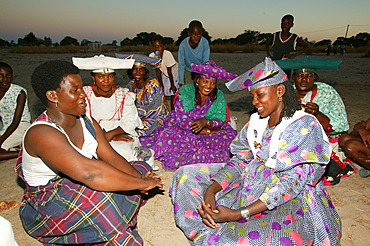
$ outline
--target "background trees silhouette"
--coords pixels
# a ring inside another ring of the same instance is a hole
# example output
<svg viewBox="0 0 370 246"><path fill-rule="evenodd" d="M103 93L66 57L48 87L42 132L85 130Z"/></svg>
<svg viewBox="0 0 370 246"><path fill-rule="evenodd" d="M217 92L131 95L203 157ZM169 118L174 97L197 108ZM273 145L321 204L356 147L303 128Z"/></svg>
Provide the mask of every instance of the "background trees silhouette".
<svg viewBox="0 0 370 246"><path fill-rule="evenodd" d="M34 32L30 32L22 38L19 37L16 44L13 40L10 42L0 38L0 47L13 46L59 46L57 45L66 46L85 46L92 41L84 39L80 42L75 38L70 36L66 36L58 43L53 43L51 38L46 36L42 39L35 36ZM235 37L222 39L223 38L212 39L207 30L204 30L203 35L212 45L245 45L249 44L254 45L264 45L273 33L261 33L258 31L248 29ZM184 38L185 39L188 35L188 28L184 28L180 33L176 41L171 37L164 37L161 35L154 32L140 32L133 38L124 37L121 41L114 40L110 43L105 45L117 46L118 44L121 46L146 46L150 45L152 40L155 36L161 36L164 40L165 44L178 46ZM356 47L370 46L370 33L362 32L348 38L338 37L333 43L330 39L326 39L316 42L310 42L306 39L304 39L315 46L326 46L330 44L334 46L343 45L358 48Z"/></svg>

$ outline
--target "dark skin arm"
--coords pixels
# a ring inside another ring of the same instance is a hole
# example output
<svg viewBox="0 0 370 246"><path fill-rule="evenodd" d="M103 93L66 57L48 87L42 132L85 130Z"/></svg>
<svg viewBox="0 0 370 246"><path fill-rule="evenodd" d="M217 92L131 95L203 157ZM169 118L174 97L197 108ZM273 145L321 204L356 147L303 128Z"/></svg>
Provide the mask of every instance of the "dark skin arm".
<svg viewBox="0 0 370 246"><path fill-rule="evenodd" d="M266 41L265 48L267 56L272 58L270 51L270 48L272 44L273 40L273 34L267 42Z"/></svg>
<svg viewBox="0 0 370 246"><path fill-rule="evenodd" d="M369 148L370 144L370 118L365 122L366 121L362 121L358 123L354 126L354 130L358 132L359 135L362 140L362 141L367 148Z"/></svg>
<svg viewBox="0 0 370 246"><path fill-rule="evenodd" d="M143 193L155 187L164 187L159 176L153 177L144 177L112 149L105 138L101 129L98 129L96 121L94 125L97 135L97 140L99 145L98 150L98 154L104 161L93 160L85 157L75 150L70 144L64 134L51 126L39 125L32 127L25 136L25 147L30 155L35 157L39 157L67 176L93 189L101 191L121 191L138 190ZM47 134L48 138L44 138Z"/></svg>
<svg viewBox="0 0 370 246"><path fill-rule="evenodd" d="M168 77L169 75L170 85L171 83L169 91L173 91L171 92L176 93L176 86L175 86L172 72L172 68L171 67L167 67Z"/></svg>
<svg viewBox="0 0 370 246"><path fill-rule="evenodd" d="M216 207L215 202L215 194L221 190L221 186L216 182L208 187L204 195L204 199L201 203L201 207L197 207L197 210L202 218L202 222L207 226L213 228L218 228L217 222L237 221L242 219L242 217L240 209L231 209L227 207L221 205L221 206ZM262 201L258 200L245 208L249 210L251 216L262 212L268 209Z"/></svg>
<svg viewBox="0 0 370 246"><path fill-rule="evenodd" d="M163 84L161 72L159 68L157 68L155 69L157 78L159 83L162 88L163 92L164 90L164 85Z"/></svg>
<svg viewBox="0 0 370 246"><path fill-rule="evenodd" d="M0 136L0 147L4 141L16 130L20 123L25 105L27 99L26 97L26 93L23 91L21 91L17 98L17 105L14 114L12 123L11 123L2 136Z"/></svg>
<svg viewBox="0 0 370 246"><path fill-rule="evenodd" d="M135 140L125 132L121 127L118 127L109 131L105 132L105 136L108 141L109 142L113 140L116 141L121 141L132 142Z"/></svg>
<svg viewBox="0 0 370 246"><path fill-rule="evenodd" d="M98 146L97 153L100 159L118 169L126 173L139 178L142 176L127 160L120 155L114 150L106 139L103 132L98 123L94 120L93 121L94 126L96 133L96 138L98 142Z"/></svg>
<svg viewBox="0 0 370 246"><path fill-rule="evenodd" d="M193 133L199 133L206 127L208 120L203 118L204 119L198 119L194 121L190 124L190 127Z"/></svg>

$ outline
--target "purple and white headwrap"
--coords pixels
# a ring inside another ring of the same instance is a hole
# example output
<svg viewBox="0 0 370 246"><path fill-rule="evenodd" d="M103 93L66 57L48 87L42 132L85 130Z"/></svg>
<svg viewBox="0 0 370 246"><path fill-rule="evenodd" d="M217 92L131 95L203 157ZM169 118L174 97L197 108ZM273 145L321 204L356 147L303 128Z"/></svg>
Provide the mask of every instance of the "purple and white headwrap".
<svg viewBox="0 0 370 246"><path fill-rule="evenodd" d="M238 76L229 72L228 72L221 67L217 65L214 61L210 60L200 64L191 63L191 71L199 74L206 79L208 79L212 78L216 79L218 78L228 80L233 79Z"/></svg>
<svg viewBox="0 0 370 246"><path fill-rule="evenodd" d="M283 70L273 61L267 56L264 61L258 64L253 68L234 79L226 83L225 84L227 88L231 91L238 91L243 89L248 88L249 91L262 87L280 84L288 80L287 76Z"/></svg>
<svg viewBox="0 0 370 246"><path fill-rule="evenodd" d="M139 54L131 54L127 55L123 54L115 53L115 55L117 58L124 59L134 59L135 61L134 65L137 66L141 66L145 67L147 65L157 66L161 65L162 60L159 58L150 57L145 55Z"/></svg>

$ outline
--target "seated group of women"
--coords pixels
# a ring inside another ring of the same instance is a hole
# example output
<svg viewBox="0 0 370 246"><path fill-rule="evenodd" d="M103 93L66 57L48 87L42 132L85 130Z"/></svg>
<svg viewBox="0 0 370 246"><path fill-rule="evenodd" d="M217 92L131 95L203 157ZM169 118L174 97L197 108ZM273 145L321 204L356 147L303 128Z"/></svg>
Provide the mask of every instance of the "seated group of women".
<svg viewBox="0 0 370 246"><path fill-rule="evenodd" d="M114 70L108 67L95 67L92 76L95 84L83 87L78 68L69 62L59 61L45 62L35 69L31 81L34 91L46 107L46 111L33 123L24 136L23 147L17 161L17 171L27 185L20 210L23 226L29 234L46 244L142 245L143 241L137 231L137 216L140 206L146 202L143 194L156 187L162 188L163 184L160 177L153 172L145 157L146 148L154 149L154 157L161 161L165 169L176 170L170 190L176 223L194 245L338 245L341 237L341 221L323 184L322 177L333 153L327 135L328 129L335 130L331 118L328 125L323 125L317 104L299 102L294 89L283 70L267 57L265 61L238 77L226 71L211 61L191 67L197 74L194 85L185 85L180 88L174 101L174 110L169 112L160 86L156 80L148 79L145 64L137 59L129 73L132 80L129 85L130 90L114 86ZM226 84L231 91L248 88L253 98L253 104L257 110L238 135L228 122L230 117L224 95L216 86L216 78L233 79ZM305 71L297 71L297 77L306 80L311 77ZM305 104L305 112L298 109L300 104ZM302 88L312 82L301 82ZM118 69L128 66L121 64Z"/></svg>

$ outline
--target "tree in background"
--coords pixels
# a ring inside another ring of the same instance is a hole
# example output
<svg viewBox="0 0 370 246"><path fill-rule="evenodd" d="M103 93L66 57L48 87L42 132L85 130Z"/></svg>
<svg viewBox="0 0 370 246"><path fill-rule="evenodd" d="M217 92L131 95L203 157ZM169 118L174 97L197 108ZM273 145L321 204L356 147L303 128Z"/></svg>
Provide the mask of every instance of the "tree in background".
<svg viewBox="0 0 370 246"><path fill-rule="evenodd" d="M77 46L79 45L78 40L70 36L67 36L65 37L61 40L60 45L63 46L73 45Z"/></svg>
<svg viewBox="0 0 370 246"><path fill-rule="evenodd" d="M22 39L23 38L18 38L18 45L27 46L38 46L39 44L38 40L34 34L33 32L28 33L30 34L24 35L26 36Z"/></svg>
<svg viewBox="0 0 370 246"><path fill-rule="evenodd" d="M133 38L133 42L135 45L144 46L150 45L152 40L154 37L160 35L154 32L149 33L147 32L142 32L138 34L137 34L135 38Z"/></svg>
<svg viewBox="0 0 370 246"><path fill-rule="evenodd" d="M318 42L317 41L314 45L315 47L319 46L323 46L328 47L326 46L331 45L331 40L327 39L323 39L325 40L322 40Z"/></svg>
<svg viewBox="0 0 370 246"><path fill-rule="evenodd" d="M44 45L48 47L52 46L52 39L50 37L46 37L45 35L43 42Z"/></svg>
<svg viewBox="0 0 370 246"><path fill-rule="evenodd" d="M158 36L163 38L165 44L172 44L174 43L174 39L170 37L164 37L161 35L154 32L149 33L147 32L142 32L138 34L135 35L137 36L132 39L128 38L123 39L120 43L121 46L144 46L151 45L151 42L153 38Z"/></svg>
<svg viewBox="0 0 370 246"><path fill-rule="evenodd" d="M11 45L8 41L1 39L0 40L0 47L8 46L12 46Z"/></svg>

